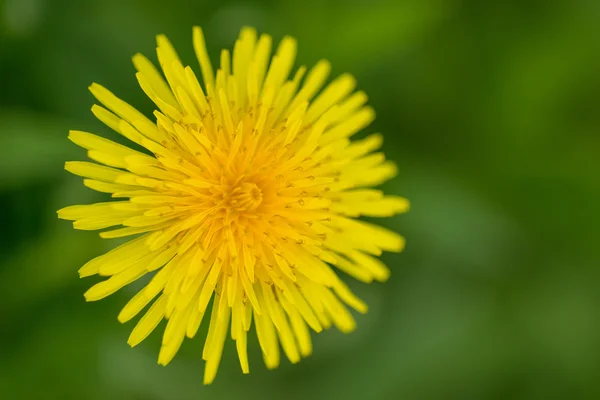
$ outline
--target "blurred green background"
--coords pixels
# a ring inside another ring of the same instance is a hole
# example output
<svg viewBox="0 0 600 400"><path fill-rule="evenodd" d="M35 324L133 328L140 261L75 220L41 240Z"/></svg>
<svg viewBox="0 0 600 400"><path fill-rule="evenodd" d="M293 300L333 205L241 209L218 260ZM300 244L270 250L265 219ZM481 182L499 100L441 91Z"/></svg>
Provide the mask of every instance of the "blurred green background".
<svg viewBox="0 0 600 400"><path fill-rule="evenodd" d="M546 1L372 0L302 1L0 0L0 161L0 391L6 399L395 399L600 399L600 178L600 3L596 0ZM222 47L231 48L241 26L252 25L278 39L289 33L299 39L298 65L311 65L324 56L333 63L333 73L352 72L379 115L367 132L383 131L387 156L399 164L400 176L386 185L387 192L407 196L412 202L411 213L384 221L409 239L405 253L384 256L394 272L388 284L350 285L370 304L370 314L358 317L358 331L347 336L333 330L314 336L314 355L294 367L286 361L273 373L264 368L255 340L250 347L251 375L242 376L232 341L228 342L219 374L213 386L202 386L201 338L186 342L177 358L166 368L156 365L160 333L133 350L125 343L133 324L119 325L116 315L136 288L127 288L101 302L86 304L82 294L95 280L79 280L76 270L86 261L115 245L91 232L73 231L69 223L57 220L55 210L70 204L104 200L62 169L65 160L84 160L84 152L66 139L69 128L109 134L88 110L94 102L86 87L96 80L149 114L153 108L137 85L130 57L139 51L154 58L154 34L167 33L186 62L198 69L191 47L191 26L203 25L214 64Z"/></svg>

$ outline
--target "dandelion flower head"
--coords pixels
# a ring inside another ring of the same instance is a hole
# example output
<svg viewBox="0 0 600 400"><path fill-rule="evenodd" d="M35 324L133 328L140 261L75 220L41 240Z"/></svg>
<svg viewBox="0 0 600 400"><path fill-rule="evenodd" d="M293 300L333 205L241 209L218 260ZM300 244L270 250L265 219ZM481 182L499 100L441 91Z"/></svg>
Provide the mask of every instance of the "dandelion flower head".
<svg viewBox="0 0 600 400"><path fill-rule="evenodd" d="M333 325L345 333L355 329L355 321L348 307L364 314L368 308L338 276L339 271L365 282L387 280L390 271L377 257L384 251L400 252L405 242L400 235L356 217L386 217L408 210L408 200L371 188L395 176L397 168L378 151L383 137L376 133L359 140L349 140L375 117L364 92L355 91L355 78L345 73L326 85L331 65L323 59L308 71L302 66L291 75L296 53L296 40L285 36L271 58L272 38L245 27L231 52L223 49L216 75L208 56L201 28L193 29L193 46L200 65L203 86L191 67L184 65L165 35L157 36L157 53L160 69L140 53L132 57L140 87L156 106L152 120L99 84L93 83L89 89L101 105L93 105L92 112L103 123L133 143L133 149L87 132L71 131L68 138L85 149L92 162L67 161L66 170L84 178L85 186L110 195L114 200L95 204L70 206L58 211L59 218L72 220L75 229L100 230L103 238L131 238L118 247L89 261L79 271L81 277L96 275L107 277L84 293L88 301L100 300L149 273L151 279L124 307L117 318L124 323L142 313L127 342L133 347L146 338L163 320L167 321L157 362L165 365L173 359L185 338L194 338L203 319L210 322L202 354L205 364L204 383L211 383L216 375L227 336L234 339L242 371L248 374L247 336L253 324L266 366L273 369L280 364L280 349L293 364L312 353L310 330L319 332Z"/></svg>

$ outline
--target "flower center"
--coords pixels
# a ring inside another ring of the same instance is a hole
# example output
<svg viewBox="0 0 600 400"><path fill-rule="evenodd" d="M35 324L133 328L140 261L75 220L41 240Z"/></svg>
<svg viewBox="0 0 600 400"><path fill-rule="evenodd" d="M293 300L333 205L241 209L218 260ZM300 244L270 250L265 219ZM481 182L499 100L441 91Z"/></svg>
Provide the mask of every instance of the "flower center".
<svg viewBox="0 0 600 400"><path fill-rule="evenodd" d="M229 205L233 210L240 211L250 211L256 209L261 203L263 199L262 191L260 189L255 183L245 182L231 190L228 196Z"/></svg>

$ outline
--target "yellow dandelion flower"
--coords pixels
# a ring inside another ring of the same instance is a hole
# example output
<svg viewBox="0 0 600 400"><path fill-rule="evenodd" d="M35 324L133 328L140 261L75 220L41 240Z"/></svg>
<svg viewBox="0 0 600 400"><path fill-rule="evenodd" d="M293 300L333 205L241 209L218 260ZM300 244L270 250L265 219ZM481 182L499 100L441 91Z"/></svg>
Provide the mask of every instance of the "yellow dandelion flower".
<svg viewBox="0 0 600 400"><path fill-rule="evenodd" d="M124 324L148 307L131 333L128 342L133 347L146 338L164 318L167 322L157 362L164 365L170 362L186 337L194 338L203 319L211 320L202 355L206 362L204 382L209 384L215 378L228 332L235 341L242 371L248 374L247 335L253 322L266 366L273 369L280 363L280 347L293 364L312 353L310 329L319 332L333 325L345 333L354 330L355 322L346 305L364 314L368 307L356 297L336 274L336 269L364 282L385 281L390 270L377 258L383 251L401 251L405 242L401 236L355 217L385 217L408 210L408 201L371 188L395 176L397 167L376 150L383 144L379 133L351 142L350 137L371 123L375 115L364 92L354 92L356 81L345 73L324 87L331 65L323 59L307 72L303 66L290 77L296 54L296 40L285 36L271 59L272 37L244 27L231 53L223 49L216 76L208 56L201 28L193 29L193 42L204 82L202 87L192 69L184 66L166 36L157 36L157 53L162 73L141 53L132 57L140 87L157 106L153 121L96 82L89 89L101 105L94 105L91 112L109 127L138 145L138 151L84 131L70 131L69 140L86 149L93 162L66 162L66 170L84 178L86 187L112 195L116 201L66 207L57 212L60 218L74 221L75 229L98 230L115 227L99 234L102 238L135 237L87 263L79 271L82 278L97 274L109 278L91 287L84 295L88 301L100 300L145 275L153 274L150 282L127 303L117 318Z"/></svg>

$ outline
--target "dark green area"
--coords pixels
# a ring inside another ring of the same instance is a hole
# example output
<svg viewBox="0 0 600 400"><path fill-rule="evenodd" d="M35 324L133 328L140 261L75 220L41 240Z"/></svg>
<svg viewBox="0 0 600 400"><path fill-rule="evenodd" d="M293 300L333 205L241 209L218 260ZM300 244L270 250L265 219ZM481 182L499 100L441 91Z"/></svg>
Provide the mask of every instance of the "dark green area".
<svg viewBox="0 0 600 400"><path fill-rule="evenodd" d="M598 399L600 393L600 4L593 0L549 1L367 0L240 1L0 0L0 388L2 399L509 399ZM139 51L154 58L154 34L166 33L187 63L197 68L191 45L191 26L203 25L214 64L221 48L230 48L242 25L252 25L278 39L289 33L299 39L298 65L312 65L323 56L332 62L334 74L352 72L379 115L368 131L385 133L385 154L399 164L400 175L384 187L389 192L410 198L412 212L383 222L408 237L406 252L384 257L394 271L389 283L368 285L352 282L352 288L370 304L370 314L358 317L358 330L348 337L333 330L314 336L314 355L294 367L286 361L274 372L265 371L254 337L250 346L251 375L242 376L232 341L228 342L219 374L211 387L202 386L201 337L186 342L171 366L158 367L159 333L133 350L125 343L133 324L120 325L115 317L136 288L127 288L101 302L86 304L82 294L96 279L79 280L77 270L85 261L115 245L91 232L73 231L67 222L57 220L55 210L69 204L99 201L106 198L83 187L80 180L63 171L64 160L84 160L85 153L66 139L69 128L111 135L88 111L94 102L86 87L96 80L149 114L152 106L137 86L130 57Z"/></svg>

